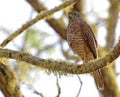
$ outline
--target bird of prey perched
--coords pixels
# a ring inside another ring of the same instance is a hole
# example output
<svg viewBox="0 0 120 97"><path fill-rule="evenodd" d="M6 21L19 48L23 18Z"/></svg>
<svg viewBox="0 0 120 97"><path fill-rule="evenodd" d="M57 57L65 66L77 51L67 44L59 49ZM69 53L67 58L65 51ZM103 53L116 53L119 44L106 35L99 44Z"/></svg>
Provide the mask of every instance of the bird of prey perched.
<svg viewBox="0 0 120 97"><path fill-rule="evenodd" d="M82 58L84 63L90 62L89 61L97 58L98 57L97 50L97 42L94 34L90 26L83 20L81 15L78 11L72 10L71 10L68 15L69 21L67 29L67 40L70 47L72 48L73 52ZM93 71L92 73L94 77L96 84L98 88L98 89L102 90L104 89L104 85L103 78L100 68L99 70Z"/></svg>

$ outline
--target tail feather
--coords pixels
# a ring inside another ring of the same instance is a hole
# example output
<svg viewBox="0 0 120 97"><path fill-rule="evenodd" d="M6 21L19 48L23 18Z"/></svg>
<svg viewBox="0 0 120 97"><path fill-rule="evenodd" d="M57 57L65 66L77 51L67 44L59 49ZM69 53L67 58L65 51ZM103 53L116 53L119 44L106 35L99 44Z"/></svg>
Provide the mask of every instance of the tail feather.
<svg viewBox="0 0 120 97"><path fill-rule="evenodd" d="M104 84L103 77L101 71L102 70L97 70L93 72L93 75L97 86L99 90L103 90L104 88Z"/></svg>

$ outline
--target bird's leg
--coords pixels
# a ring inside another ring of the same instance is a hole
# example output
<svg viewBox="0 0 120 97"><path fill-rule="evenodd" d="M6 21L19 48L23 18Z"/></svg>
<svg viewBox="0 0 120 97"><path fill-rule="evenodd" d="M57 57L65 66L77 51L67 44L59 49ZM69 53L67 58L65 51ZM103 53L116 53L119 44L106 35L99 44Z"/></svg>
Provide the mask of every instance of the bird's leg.
<svg viewBox="0 0 120 97"><path fill-rule="evenodd" d="M83 63L79 65L79 67L83 65L83 64L87 62L86 61L87 55L85 51L84 54L84 55L82 59L83 59Z"/></svg>
<svg viewBox="0 0 120 97"><path fill-rule="evenodd" d="M84 49L83 47L84 51L83 57L82 60L83 58L83 62L84 63L80 64L80 66L86 63L87 63L87 49L84 45Z"/></svg>

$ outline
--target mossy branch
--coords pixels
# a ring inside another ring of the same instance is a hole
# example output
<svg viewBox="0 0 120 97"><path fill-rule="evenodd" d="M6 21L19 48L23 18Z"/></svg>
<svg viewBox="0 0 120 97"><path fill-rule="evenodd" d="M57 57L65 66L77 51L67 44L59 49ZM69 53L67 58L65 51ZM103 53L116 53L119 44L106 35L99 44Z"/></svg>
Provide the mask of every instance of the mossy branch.
<svg viewBox="0 0 120 97"><path fill-rule="evenodd" d="M29 55L29 54L18 51L9 50L5 49L0 49L0 57L9 58L15 59L27 62L39 67L46 69L50 70L48 71L57 72L64 73L79 74L88 73L98 69L106 66L117 58L120 54L120 39L117 45L116 45L112 51L111 51L106 55L100 58L95 60L83 65L78 66L78 65L74 63L70 63L65 61L57 61L50 59L45 59L39 58L35 56Z"/></svg>
<svg viewBox="0 0 120 97"><path fill-rule="evenodd" d="M17 79L15 74L11 69L9 66L5 65L0 62L0 88L3 93L5 96L6 97L22 97L22 94L19 87L18 79Z"/></svg>
<svg viewBox="0 0 120 97"><path fill-rule="evenodd" d="M68 1L60 5L59 6L52 9L48 11L46 11L37 15L35 18L30 21L29 21L22 25L22 27L17 30L6 39L2 42L0 46L2 47L6 46L9 42L15 38L28 28L40 20L58 11L65 8L65 7L69 6L77 1L71 0L69 1Z"/></svg>

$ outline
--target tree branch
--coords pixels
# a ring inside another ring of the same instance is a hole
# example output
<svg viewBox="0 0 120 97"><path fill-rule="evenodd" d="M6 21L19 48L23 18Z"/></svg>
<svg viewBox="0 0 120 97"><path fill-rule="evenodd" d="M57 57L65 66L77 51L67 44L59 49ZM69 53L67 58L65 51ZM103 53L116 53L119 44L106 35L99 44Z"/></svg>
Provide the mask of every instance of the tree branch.
<svg viewBox="0 0 120 97"><path fill-rule="evenodd" d="M10 50L4 49L0 49L0 57L9 58L16 59L30 63L34 65L42 68L47 69L50 71L55 72L65 73L78 74L88 73L103 67L109 65L109 63L110 63L116 59L120 54L120 39L117 45L116 45L112 51L111 51L106 55L100 58L95 60L83 65L78 66L78 65L74 63L70 63L65 61L57 61L50 59L45 59L39 58L35 56L29 55L29 54L17 51Z"/></svg>
<svg viewBox="0 0 120 97"><path fill-rule="evenodd" d="M60 10L65 8L65 7L69 6L74 3L76 2L73 0L69 1L68 1L62 4L57 7L54 8L49 11L46 11L37 15L35 18L30 21L29 21L24 24L22 24L24 25L12 34L6 39L3 41L3 44L2 42L0 46L2 47L6 46L9 42L15 38L25 30L29 27L37 22L42 19Z"/></svg>
<svg viewBox="0 0 120 97"><path fill-rule="evenodd" d="M52 17L48 19L46 19L46 21L58 34L64 39L66 39L66 28L64 24L63 25L63 21L60 20L62 19L56 19ZM35 10L39 13L39 12L47 10L42 3L38 0L26 0L34 9ZM56 27L56 25L57 25L57 26Z"/></svg>
<svg viewBox="0 0 120 97"><path fill-rule="evenodd" d="M10 66L5 65L0 62L0 88L5 96L6 97L22 97L22 96L19 86L18 81L15 74L14 73L9 67Z"/></svg>
<svg viewBox="0 0 120 97"><path fill-rule="evenodd" d="M115 40L115 32L118 20L118 15L120 11L119 6L119 0L113 1L115 0L109 0L110 4L109 12L109 16L106 22L107 22L107 33L106 40L107 44L106 44L105 48L107 48L107 50L108 50L113 47Z"/></svg>

